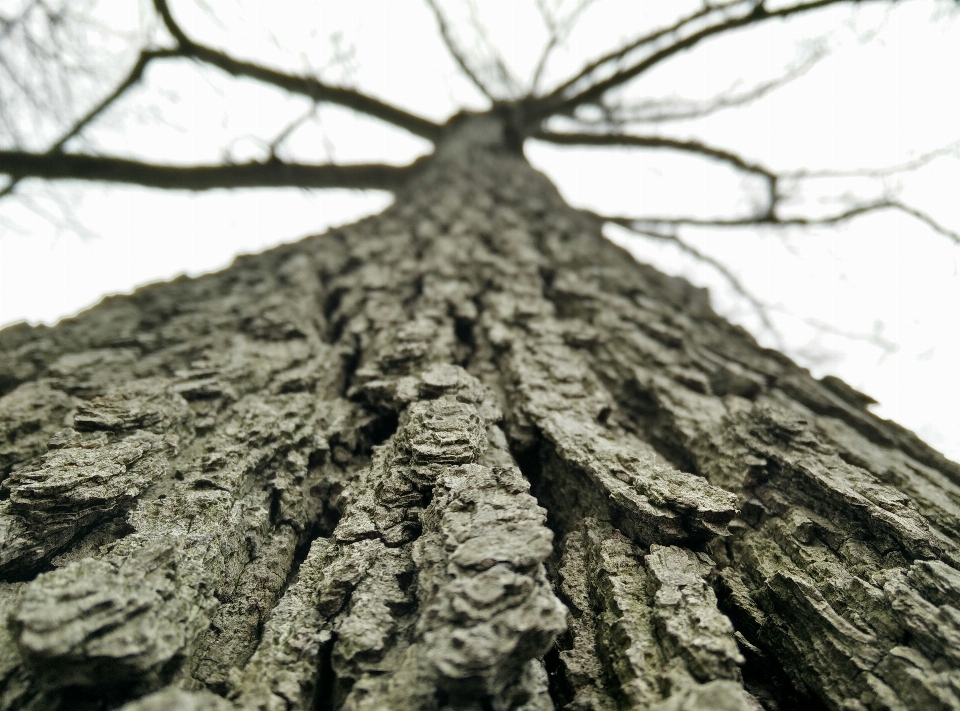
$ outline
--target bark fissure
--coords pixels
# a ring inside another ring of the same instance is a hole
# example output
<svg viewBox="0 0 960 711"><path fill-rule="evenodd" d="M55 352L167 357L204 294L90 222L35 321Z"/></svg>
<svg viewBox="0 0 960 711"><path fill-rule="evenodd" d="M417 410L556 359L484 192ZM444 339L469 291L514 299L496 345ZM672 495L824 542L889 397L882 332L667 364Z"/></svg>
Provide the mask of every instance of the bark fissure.
<svg viewBox="0 0 960 711"><path fill-rule="evenodd" d="M717 355L691 347L692 337L708 335L701 331L657 333L648 327L643 329L653 340L632 339L641 357L625 357L624 348L630 341L608 342L590 350L609 383L619 383L619 393L639 393L632 408L646 432L680 463L741 494L745 515L734 529L731 555L721 555L725 570L760 574L747 589L727 591L747 635L761 647L785 660L795 682L830 701L851 690L822 685L830 676L822 665L819 674L800 674L789 666L814 663L813 648L792 647L751 599L759 594L761 608L787 610L797 599L762 597L772 584L757 567L774 551L752 548L753 558L744 558L738 541L750 535L760 516L782 516L801 524L799 532L785 538L771 530L767 542L781 546L792 537L791 552L796 556L805 544L809 557L818 537L834 539L828 547L839 553L856 541L877 552L855 563L848 550L841 558L861 576L869 558L885 560L878 571L946 553L913 507L934 509L928 497L915 497L913 501L863 475L863 471L847 466L854 457L837 455L862 428L847 424L870 419L866 412L845 414L839 421L805 415L789 415L790 401L760 395L773 384L802 381L802 373L770 373L776 361L761 368L743 358L721 364L726 372L717 375ZM821 575L814 585L827 585L828 599L824 600L808 582L801 589L814 606L829 604L856 621L853 627L845 628L842 619L826 606L821 613L845 635L872 628L850 593L830 588L837 583ZM569 284L566 292L579 297L578 312L609 319L611 307L619 305L623 318L635 305L611 299L609 294L587 292L581 284ZM867 698L875 706L875 695L903 696L906 686L893 693L880 679L867 677L855 698ZM823 397L817 383L806 377L804 403ZM864 657L868 673L893 665L886 659ZM695 371L662 346L694 356ZM904 475L896 478L902 489L917 491L919 482ZM794 558L793 564L809 571L816 558ZM850 653L838 640L833 663ZM718 391L725 399L720 407L709 397ZM893 635L893 642L903 644L908 637ZM883 428L883 423L870 422L871 431ZM917 472L917 463L902 469ZM792 395L798 384L782 392ZM780 630L791 626L781 618ZM753 407L757 418L747 416Z"/></svg>
<svg viewBox="0 0 960 711"><path fill-rule="evenodd" d="M713 314L704 292L641 265L602 238L597 220L573 210L506 140L498 118L466 116L448 127L437 151L382 215L237 262L222 273L149 287L106 302L54 328L13 327L0 332L0 529L0 709L31 708L217 709L595 709L843 709L958 708L960 470L905 431L868 413L869 399L834 379L817 380Z"/></svg>

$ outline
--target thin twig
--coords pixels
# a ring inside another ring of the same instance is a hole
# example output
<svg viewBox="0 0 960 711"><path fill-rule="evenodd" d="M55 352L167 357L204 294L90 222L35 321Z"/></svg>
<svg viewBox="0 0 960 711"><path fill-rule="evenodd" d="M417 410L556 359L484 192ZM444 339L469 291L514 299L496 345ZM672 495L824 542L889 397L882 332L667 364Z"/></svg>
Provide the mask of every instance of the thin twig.
<svg viewBox="0 0 960 711"><path fill-rule="evenodd" d="M884 200L855 206L838 213L821 217L784 217L764 215L753 217L731 218L711 218L661 217L652 216L605 218L611 221L618 220L628 221L645 229L686 226L713 228L731 228L760 226L777 228L834 226L846 222L863 215L886 210L895 210L910 216L926 225L934 231L960 245L960 233L947 228L922 211L896 200Z"/></svg>
<svg viewBox="0 0 960 711"><path fill-rule="evenodd" d="M537 0L536 5L539 12L548 31L548 41L543 50L535 67L530 84L530 96L536 96L543 74L546 69L549 58L553 51L566 40L581 15L596 0L581 0L564 21L554 17L546 4L545 0Z"/></svg>
<svg viewBox="0 0 960 711"><path fill-rule="evenodd" d="M489 55L492 68L506 90L508 96L517 97L521 92L521 82L513 75L495 43L491 40L487 29L480 17L479 8L474 0L465 0L469 11L470 23L480 43Z"/></svg>
<svg viewBox="0 0 960 711"><path fill-rule="evenodd" d="M780 176L785 179L808 179L858 177L872 177L877 178L886 177L894 174L914 171L927 165L935 159L951 155L960 156L960 141L956 141L928 152L908 161L888 167L876 169L835 170L829 169L809 170L805 169L781 172Z"/></svg>
<svg viewBox="0 0 960 711"><path fill-rule="evenodd" d="M851 0L813 0L768 10L762 2L751 1L744 3L709 4L696 13L680 20L672 26L653 33L591 64L577 75L531 106L529 111L532 118L541 120L553 115L569 115L579 106L598 103L607 92L630 81L671 56L688 49L713 36L773 19L780 19L824 8ZM568 95L567 91L596 70L624 57L635 49L667 35L678 33L712 14L720 16L717 20L652 52L644 58L623 69L615 71L607 78L595 82L573 95ZM731 17L729 11L736 6L742 6L741 12ZM855 0L862 3L871 0Z"/></svg>
<svg viewBox="0 0 960 711"><path fill-rule="evenodd" d="M888 340L882 336L882 324L877 322L873 333L858 333L845 331L818 319L808 317L800 319L804 323L820 333L841 337L850 340L864 342L876 347L883 352L881 361L890 355L897 353L900 349L898 345Z"/></svg>
<svg viewBox="0 0 960 711"><path fill-rule="evenodd" d="M93 107L82 117L59 139L48 149L47 153L52 154L60 152L69 140L75 137L119 98L123 94L134 85L139 82L148 64L154 59L174 57L180 54L175 50L145 50L140 53L137 61L124 79L112 92ZM11 181L0 192L0 199L10 194L15 188L20 179L16 174L11 174Z"/></svg>
<svg viewBox="0 0 960 711"><path fill-rule="evenodd" d="M544 97L544 101L563 96L566 91L585 79L604 66L615 63L642 46L653 42L665 36L678 31L683 27L703 17L716 9L705 2L704 6L696 12L681 18L672 25L641 36L635 40L589 63L576 74L555 88L551 93ZM740 0L736 0L729 5L735 4Z"/></svg>
<svg viewBox="0 0 960 711"><path fill-rule="evenodd" d="M310 109L292 122L279 133L269 144L270 155L270 159L274 160L278 159L277 150L289 137L307 121L312 118L317 116L317 106L315 103Z"/></svg>
<svg viewBox="0 0 960 711"><path fill-rule="evenodd" d="M449 53L468 79L473 83L478 90L492 102L497 102L496 98L492 92L481 80L470 66L465 54L457 45L445 16L439 7L435 0L426 0L427 4L433 13L437 22L441 37Z"/></svg>
<svg viewBox="0 0 960 711"><path fill-rule="evenodd" d="M679 99L663 99L645 100L632 105L602 106L605 115L603 120L618 128L631 123L645 124L692 120L706 117L723 110L743 106L758 100L794 81L805 74L828 54L824 51L816 53L805 61L775 79L757 85L746 91L735 93L732 88L704 101L695 101ZM587 123L584 119L578 118L579 123Z"/></svg>
<svg viewBox="0 0 960 711"><path fill-rule="evenodd" d="M667 233L645 228L638 222L627 218L606 216L590 213L598 220L619 226L639 235L676 245L680 250L711 267L723 277L734 291L749 303L764 327L777 341L778 347L783 348L783 340L782 335L775 326L769 316L766 305L748 290L736 275L723 263L686 242L677 233Z"/></svg>
<svg viewBox="0 0 960 711"><path fill-rule="evenodd" d="M729 164L740 170L754 174L769 180L777 179L777 175L765 167L750 161L730 151L710 146L695 140L684 140L658 136L645 136L617 133L608 134L585 132L580 133L540 131L531 135L532 138L562 145L611 146L622 146L655 149L666 149L703 155Z"/></svg>

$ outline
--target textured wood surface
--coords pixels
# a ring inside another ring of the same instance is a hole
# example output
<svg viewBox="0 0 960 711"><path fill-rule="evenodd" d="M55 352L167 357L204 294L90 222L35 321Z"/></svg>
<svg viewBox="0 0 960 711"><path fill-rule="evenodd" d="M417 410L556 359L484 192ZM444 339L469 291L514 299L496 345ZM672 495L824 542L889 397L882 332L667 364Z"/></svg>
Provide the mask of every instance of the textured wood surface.
<svg viewBox="0 0 960 711"><path fill-rule="evenodd" d="M467 121L442 144L430 166L379 216L236 262L220 274L153 285L105 302L53 328L14 326L0 333L0 709L226 710L251 709L733 710L826 708L838 711L960 708L960 469L901 428L866 411L869 399L833 377L820 381L712 313L705 292L643 266L601 237L596 222L566 206L549 181L501 145L496 124Z"/></svg>

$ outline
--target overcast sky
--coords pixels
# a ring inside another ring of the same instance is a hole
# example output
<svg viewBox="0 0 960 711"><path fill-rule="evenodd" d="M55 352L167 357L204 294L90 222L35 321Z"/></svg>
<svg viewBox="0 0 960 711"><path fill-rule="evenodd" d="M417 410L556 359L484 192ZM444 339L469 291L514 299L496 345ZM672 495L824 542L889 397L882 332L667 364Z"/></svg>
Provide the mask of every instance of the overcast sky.
<svg viewBox="0 0 960 711"><path fill-rule="evenodd" d="M890 13L881 8L826 13L721 39L673 59L631 88L631 96L705 98L725 89L774 78L811 47L802 38L824 37L832 53L802 77L747 108L724 111L696 123L653 127L666 135L697 138L737 151L777 169L884 167L960 139L960 20L942 13L943 3L911 0ZM953 459L960 460L960 276L960 247L906 216L879 213L838 231L779 233L688 232L687 238L704 252L721 259L769 306L787 352L819 376L832 372L881 402L873 410L914 430ZM51 324L95 303L103 296L183 273L194 275L225 267L239 253L253 252L379 211L391 202L390 195L372 192L275 190L187 193L73 184L54 189L27 181L20 200L0 201L0 326L22 320ZM190 33L237 55L297 71L318 71L326 81L347 83L439 121L461 107L483 108L483 98L456 72L422 0L259 2L172 0L173 10ZM181 163L262 157L271 138L310 107L306 100L183 62L152 67L145 83L74 146ZM605 213L730 215L749 208L753 191L740 178L709 162L636 151L560 148L528 142L527 157L550 176L570 203ZM287 156L305 160L406 162L430 149L421 139L339 108L324 107L283 145ZM603 0L587 11L548 71L546 85L686 4L677 0ZM766 346L779 344L715 271L662 245L610 231L639 258L710 288L717 309L750 329ZM494 42L520 77L529 77L545 37L532 1L477 2ZM903 196L945 224L960 230L960 160L953 156L901 177ZM97 12L105 22L132 35L149 31L137 2L100 1ZM814 186L801 210L825 209L815 199L838 186ZM879 185L862 181L844 186L868 195Z"/></svg>

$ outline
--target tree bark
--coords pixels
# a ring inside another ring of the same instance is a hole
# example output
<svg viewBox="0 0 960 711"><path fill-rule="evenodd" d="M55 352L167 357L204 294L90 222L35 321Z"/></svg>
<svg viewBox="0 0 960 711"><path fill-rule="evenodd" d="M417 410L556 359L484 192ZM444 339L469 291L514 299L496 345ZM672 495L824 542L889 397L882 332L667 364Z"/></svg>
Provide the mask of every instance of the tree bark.
<svg viewBox="0 0 960 711"><path fill-rule="evenodd" d="M103 303L52 328L18 325L0 332L0 609L0 709L524 709L833 709L960 709L960 469L905 430L866 411L869 399L833 377L819 380L712 313L705 292L640 264L601 236L599 222L568 207L551 184L512 149L498 121L489 116L461 120L440 143L436 155L382 215L258 255L242 257L224 272L146 287Z"/></svg>

